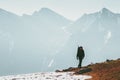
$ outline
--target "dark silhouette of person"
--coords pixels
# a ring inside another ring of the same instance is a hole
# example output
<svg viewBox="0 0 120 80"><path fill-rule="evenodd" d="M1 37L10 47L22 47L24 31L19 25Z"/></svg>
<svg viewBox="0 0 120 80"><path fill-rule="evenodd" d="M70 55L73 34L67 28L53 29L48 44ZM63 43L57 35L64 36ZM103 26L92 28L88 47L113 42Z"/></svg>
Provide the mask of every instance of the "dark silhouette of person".
<svg viewBox="0 0 120 80"><path fill-rule="evenodd" d="M79 48L78 46L77 54L76 58L77 56L77 60L79 60L79 63L78 68L81 68L82 61L85 56L84 50L82 46L80 46Z"/></svg>

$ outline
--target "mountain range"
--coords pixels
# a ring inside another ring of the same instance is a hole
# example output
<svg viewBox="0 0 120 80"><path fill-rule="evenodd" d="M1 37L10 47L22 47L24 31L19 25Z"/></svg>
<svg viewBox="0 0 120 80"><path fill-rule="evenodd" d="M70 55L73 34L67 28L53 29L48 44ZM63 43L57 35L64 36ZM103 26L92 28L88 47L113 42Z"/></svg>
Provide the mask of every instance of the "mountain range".
<svg viewBox="0 0 120 80"><path fill-rule="evenodd" d="M70 56L70 57L65 63L71 64L70 66L76 65L76 56L75 56L77 52L77 47L82 45L85 51L85 56L86 56L83 62L83 65L85 65L89 63L92 63L99 62L103 61L107 59L115 59L120 57L119 51L120 53L119 47L120 47L118 42L120 41L120 37L119 33L120 29L120 14L111 12L111 11L105 8L104 8L98 12L90 14L85 14L73 23L73 24L66 27L66 30L68 30L68 32L72 34L70 37L69 41L66 44L63 49L60 53L64 53L60 55L65 57L63 58L66 58L66 56ZM69 67L69 64L65 66L64 63L61 63L59 66L63 65L63 67ZM60 57L58 55L57 59ZM60 60L60 59L58 60L59 62Z"/></svg>
<svg viewBox="0 0 120 80"><path fill-rule="evenodd" d="M35 11L32 15L27 15L19 16L6 10L0 9L0 62L0 66L1 64L0 71L1 71L0 75L14 74L21 73L35 72L42 71L52 71L57 69L55 68L65 68L71 66L77 66L76 55L78 45L79 46L83 46L85 50L86 57L84 60L83 65L86 65L92 62L96 62L103 61L107 58L116 58L120 57L119 53L120 51L119 47L120 47L119 43L120 39L119 30L120 32L120 14L111 12L111 11L105 8L104 8L98 12L90 14L85 14L81 17L78 20L74 21L69 20L55 12L54 11L47 8L43 8L39 11Z"/></svg>

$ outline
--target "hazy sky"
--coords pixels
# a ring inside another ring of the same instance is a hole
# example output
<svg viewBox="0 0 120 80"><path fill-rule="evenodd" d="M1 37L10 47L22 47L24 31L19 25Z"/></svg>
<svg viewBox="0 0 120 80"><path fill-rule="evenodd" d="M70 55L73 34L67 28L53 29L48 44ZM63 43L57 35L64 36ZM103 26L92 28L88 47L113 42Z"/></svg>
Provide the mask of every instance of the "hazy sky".
<svg viewBox="0 0 120 80"><path fill-rule="evenodd" d="M120 0L0 0L0 8L10 11L19 15L22 15L23 13L28 14L32 14L34 11L39 10L43 7L45 7L49 8L66 17L69 19L74 20L78 18L85 13L89 13L98 11L102 8L105 7L109 9L114 12L120 13Z"/></svg>

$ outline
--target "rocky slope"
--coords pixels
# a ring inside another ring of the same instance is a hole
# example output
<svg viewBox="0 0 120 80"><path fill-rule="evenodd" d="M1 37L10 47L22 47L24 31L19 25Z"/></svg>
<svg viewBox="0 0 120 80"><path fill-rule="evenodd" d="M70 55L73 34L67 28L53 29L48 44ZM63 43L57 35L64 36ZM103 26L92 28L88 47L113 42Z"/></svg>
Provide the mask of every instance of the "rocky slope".
<svg viewBox="0 0 120 80"><path fill-rule="evenodd" d="M120 80L120 59L116 60L105 60L107 61L102 63L98 63L88 66L88 67L92 68L92 71L87 73L84 73L92 76L93 76L92 80Z"/></svg>
<svg viewBox="0 0 120 80"><path fill-rule="evenodd" d="M71 71L74 72L75 75L82 75L80 74L87 75L91 75L92 77L92 78L88 80L120 80L120 59L116 59L118 60L106 60L105 62L99 63L91 64L80 69L81 68L73 68L65 69L61 71L57 70L59 72L67 72Z"/></svg>

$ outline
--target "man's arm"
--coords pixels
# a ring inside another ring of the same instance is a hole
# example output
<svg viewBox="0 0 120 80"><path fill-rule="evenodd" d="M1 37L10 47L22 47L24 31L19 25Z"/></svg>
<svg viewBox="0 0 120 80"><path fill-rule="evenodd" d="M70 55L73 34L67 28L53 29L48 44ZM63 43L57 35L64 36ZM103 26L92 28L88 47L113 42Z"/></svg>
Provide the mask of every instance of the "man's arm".
<svg viewBox="0 0 120 80"><path fill-rule="evenodd" d="M76 57L78 61L79 58L79 49L77 49L77 54Z"/></svg>

